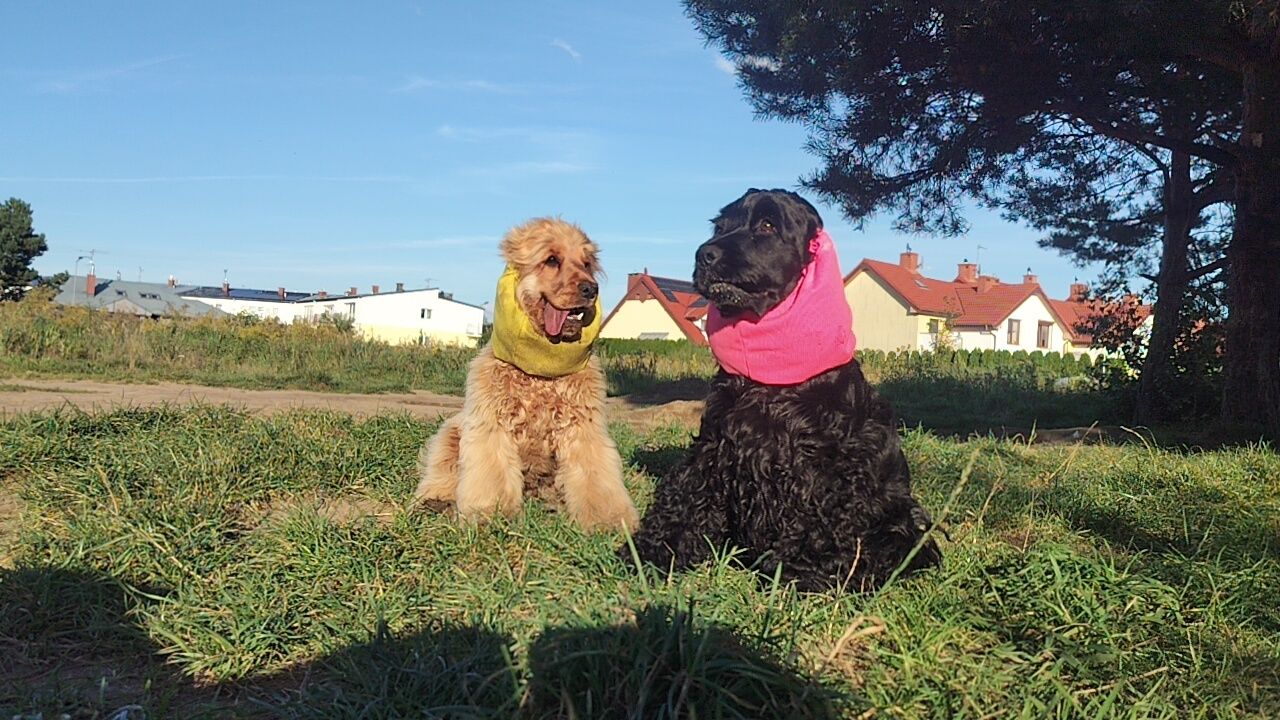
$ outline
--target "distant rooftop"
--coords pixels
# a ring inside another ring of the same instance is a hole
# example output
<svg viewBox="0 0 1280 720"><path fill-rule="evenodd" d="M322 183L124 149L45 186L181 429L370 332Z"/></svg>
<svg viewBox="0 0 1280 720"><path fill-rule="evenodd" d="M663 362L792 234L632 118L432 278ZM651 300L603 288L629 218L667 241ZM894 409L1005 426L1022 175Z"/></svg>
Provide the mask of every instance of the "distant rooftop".
<svg viewBox="0 0 1280 720"><path fill-rule="evenodd" d="M155 283L95 278L94 291L90 296L87 276L72 276L62 286L54 301L66 305L73 305L148 316L160 316L170 314L182 314L194 316L227 314L200 301L191 301L181 297L184 291L194 289L189 286L170 286L165 283Z"/></svg>
<svg viewBox="0 0 1280 720"><path fill-rule="evenodd" d="M230 288L226 295L221 287L207 286L200 286L185 290L180 294L185 297L208 298L225 298L271 302L298 302L313 296L309 293L297 292L285 292L283 297L276 291L242 288Z"/></svg>

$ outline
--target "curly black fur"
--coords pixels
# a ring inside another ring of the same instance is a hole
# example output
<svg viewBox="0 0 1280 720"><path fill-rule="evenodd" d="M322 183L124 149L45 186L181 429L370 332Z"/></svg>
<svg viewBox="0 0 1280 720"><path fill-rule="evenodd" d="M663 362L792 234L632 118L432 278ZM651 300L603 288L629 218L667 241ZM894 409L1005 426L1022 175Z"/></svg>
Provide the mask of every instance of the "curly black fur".
<svg viewBox="0 0 1280 720"><path fill-rule="evenodd" d="M770 576L780 567L783 580L794 580L800 590L819 591L838 586L867 591L882 584L904 561L931 525L930 517L911 495L909 468L899 443L892 407L866 382L856 359L794 386L767 385L721 371L713 381L699 431L681 468L658 483L653 500L633 540L642 560L657 566L684 569L706 560L717 548L741 548L743 562ZM807 242L822 224L815 209L792 192L751 190L717 216L715 236L699 249L694 284L725 313L765 311L791 292L808 257ZM941 551L930 537L903 570L906 574L941 563Z"/></svg>

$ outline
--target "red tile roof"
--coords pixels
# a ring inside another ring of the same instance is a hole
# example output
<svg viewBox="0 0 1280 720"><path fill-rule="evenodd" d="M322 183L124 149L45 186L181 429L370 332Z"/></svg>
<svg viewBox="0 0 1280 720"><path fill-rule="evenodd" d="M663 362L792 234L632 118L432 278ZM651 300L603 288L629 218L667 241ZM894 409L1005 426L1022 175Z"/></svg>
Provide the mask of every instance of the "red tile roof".
<svg viewBox="0 0 1280 720"><path fill-rule="evenodd" d="M878 277L916 313L951 317L953 324L959 327L994 327L1000 325L1013 311L1030 297L1038 295L1062 324L1068 325L1036 282L1012 284L1001 283L993 278L982 278L976 283L939 280L921 275L896 264L864 258L845 278L846 285L860 272L868 272Z"/></svg>
<svg viewBox="0 0 1280 720"><path fill-rule="evenodd" d="M709 305L706 299L701 296L691 282L653 276L645 272L628 274L628 291L611 312L605 320L606 325L624 303L630 300L642 300L655 299L670 316L688 340L697 345L707 345L706 338L695 322L707 315Z"/></svg>
<svg viewBox="0 0 1280 720"><path fill-rule="evenodd" d="M1052 307L1066 322L1069 330L1069 338L1075 345L1090 346L1094 339L1088 328L1089 323L1095 318L1114 313L1119 309L1118 304L1089 299L1083 300L1072 300L1050 300ZM1138 321L1143 321L1152 313L1152 306L1142 304L1135 298L1127 298L1120 302L1132 306Z"/></svg>

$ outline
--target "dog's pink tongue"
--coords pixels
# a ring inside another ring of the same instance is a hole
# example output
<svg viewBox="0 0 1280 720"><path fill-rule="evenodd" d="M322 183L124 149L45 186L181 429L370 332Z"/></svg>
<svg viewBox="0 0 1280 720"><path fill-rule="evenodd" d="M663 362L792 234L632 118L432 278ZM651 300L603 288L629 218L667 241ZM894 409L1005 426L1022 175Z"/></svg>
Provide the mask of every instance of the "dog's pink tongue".
<svg viewBox="0 0 1280 720"><path fill-rule="evenodd" d="M544 324L546 331L549 336L558 336L561 332L564 323L568 315L568 311L559 310L549 303L544 303L545 307L544 312Z"/></svg>

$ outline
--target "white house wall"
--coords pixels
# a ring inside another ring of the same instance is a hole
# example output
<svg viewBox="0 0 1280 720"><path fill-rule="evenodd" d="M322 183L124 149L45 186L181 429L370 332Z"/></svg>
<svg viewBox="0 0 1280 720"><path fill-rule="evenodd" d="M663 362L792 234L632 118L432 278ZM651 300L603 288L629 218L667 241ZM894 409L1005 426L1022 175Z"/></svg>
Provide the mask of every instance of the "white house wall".
<svg viewBox="0 0 1280 720"><path fill-rule="evenodd" d="M869 350L893 351L907 349L932 348L932 343L926 344L928 335L921 339L921 317L911 313L907 305L879 278L870 272L858 272L843 289L853 315L853 327L858 347ZM927 319L924 325L927 330Z"/></svg>
<svg viewBox="0 0 1280 720"><path fill-rule="evenodd" d="M960 349L987 349L1032 352L1038 350L1045 352L1071 353L1075 351L1066 339L1063 328L1039 295L1032 295L1020 304L1000 325L989 330L965 327L957 328L954 334ZM1048 346L1040 347L1036 345L1038 324L1042 321L1051 323ZM1008 342L1009 320L1020 320L1020 332L1017 345Z"/></svg>
<svg viewBox="0 0 1280 720"><path fill-rule="evenodd" d="M353 303L355 328L364 336L394 344L409 343L425 340L448 344L474 345L483 331L484 309L442 298L438 290L416 291L394 292L356 297L341 297L310 303L328 309L335 315L350 315Z"/></svg>
<svg viewBox="0 0 1280 720"><path fill-rule="evenodd" d="M190 297L184 296L184 299L198 301L233 315L244 313L248 313L263 319L273 319L286 324L293 322L299 309L298 304L286 302L253 300L234 298L212 297Z"/></svg>
<svg viewBox="0 0 1280 720"><path fill-rule="evenodd" d="M623 301L602 328L600 336L604 338L634 339L644 336L657 339L680 340L687 339L682 330L658 300L651 298L642 300L630 299Z"/></svg>
<svg viewBox="0 0 1280 720"><path fill-rule="evenodd" d="M413 343L425 340L447 344L473 345L482 333L484 320L484 309L440 297L439 289L392 292L354 297L338 296L325 299L300 302L279 302L230 298L190 298L232 314L246 312L265 319L274 319L284 323L317 320L326 314L351 318L357 331L364 337L394 344Z"/></svg>

